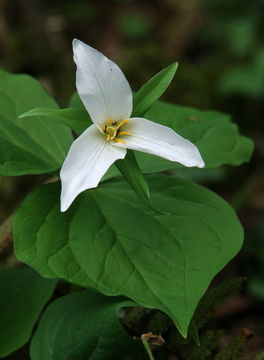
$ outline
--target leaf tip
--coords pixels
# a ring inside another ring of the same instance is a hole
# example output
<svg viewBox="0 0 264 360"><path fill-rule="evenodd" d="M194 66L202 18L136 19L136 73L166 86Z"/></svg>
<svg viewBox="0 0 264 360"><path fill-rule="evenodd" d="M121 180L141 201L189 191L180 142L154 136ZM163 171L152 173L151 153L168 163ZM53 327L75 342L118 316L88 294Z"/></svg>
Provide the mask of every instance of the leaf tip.
<svg viewBox="0 0 264 360"><path fill-rule="evenodd" d="M173 68L174 72L175 74L178 68L179 64L178 62L173 62L170 66Z"/></svg>
<svg viewBox="0 0 264 360"><path fill-rule="evenodd" d="M19 119L27 117L27 111L26 113L21 114L18 116L18 120Z"/></svg>

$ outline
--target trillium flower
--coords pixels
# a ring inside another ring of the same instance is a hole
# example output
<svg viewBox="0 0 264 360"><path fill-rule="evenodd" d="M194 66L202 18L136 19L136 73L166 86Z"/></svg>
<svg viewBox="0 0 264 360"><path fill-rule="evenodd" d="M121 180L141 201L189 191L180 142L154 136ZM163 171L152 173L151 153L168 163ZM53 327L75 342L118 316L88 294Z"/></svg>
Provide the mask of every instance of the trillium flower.
<svg viewBox="0 0 264 360"><path fill-rule="evenodd" d="M125 158L127 149L135 150L155 155L173 161L178 162L189 167L195 166L200 167L204 166L203 160L196 146L176 133L170 128L139 117L130 118L132 111L132 91L124 75L119 67L100 52L78 40L74 38L73 43L74 60L77 66L76 85L78 93L93 122L73 143L63 164L60 174L62 184L61 201L61 211L66 211L77 196L86 189L95 188L108 169L116 160Z"/></svg>

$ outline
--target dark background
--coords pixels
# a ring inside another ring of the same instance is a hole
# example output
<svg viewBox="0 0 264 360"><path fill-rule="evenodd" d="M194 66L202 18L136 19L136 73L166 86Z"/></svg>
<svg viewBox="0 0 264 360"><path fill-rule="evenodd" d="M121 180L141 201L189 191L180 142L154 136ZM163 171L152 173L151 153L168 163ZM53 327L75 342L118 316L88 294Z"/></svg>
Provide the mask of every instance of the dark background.
<svg viewBox="0 0 264 360"><path fill-rule="evenodd" d="M256 336L251 340L246 357L264 347L264 319L262 298L264 299L264 150L264 127L264 2L256 0L137 0L97 0L92 1L76 0L0 0L0 67L15 73L27 73L39 79L62 107L67 106L70 97L75 90L75 66L72 59L71 40L76 37L101 51L121 66L133 90L137 90L143 83L163 68L175 61L179 61L179 67L173 82L163 98L177 104L221 111L229 113L245 135L250 136L255 141L255 151L251 162L238 168L226 167L204 172L199 171L180 173L211 188L230 202L237 211L246 231L246 241L241 253L219 276L225 278L240 275L249 277L243 293L227 302L219 312L219 323L230 329L230 335L244 327L250 327ZM0 221L4 220L14 209L27 192L41 180L37 177L27 176L18 178L0 177Z"/></svg>

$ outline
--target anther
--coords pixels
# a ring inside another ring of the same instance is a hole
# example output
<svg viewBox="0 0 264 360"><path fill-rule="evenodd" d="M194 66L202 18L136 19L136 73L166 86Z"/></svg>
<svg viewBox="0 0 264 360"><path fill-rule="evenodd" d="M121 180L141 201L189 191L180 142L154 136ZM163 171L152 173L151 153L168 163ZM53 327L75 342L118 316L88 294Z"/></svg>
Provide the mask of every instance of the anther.
<svg viewBox="0 0 264 360"><path fill-rule="evenodd" d="M125 144L125 141L122 140L117 138L114 138L113 141L116 142L123 144Z"/></svg>
<svg viewBox="0 0 264 360"><path fill-rule="evenodd" d="M118 134L118 136L129 135L133 134L132 133L131 131L120 131Z"/></svg>
<svg viewBox="0 0 264 360"><path fill-rule="evenodd" d="M128 119L123 119L125 120L121 120L117 125L117 130L121 128L119 127L123 127L122 126L127 124L129 121Z"/></svg>

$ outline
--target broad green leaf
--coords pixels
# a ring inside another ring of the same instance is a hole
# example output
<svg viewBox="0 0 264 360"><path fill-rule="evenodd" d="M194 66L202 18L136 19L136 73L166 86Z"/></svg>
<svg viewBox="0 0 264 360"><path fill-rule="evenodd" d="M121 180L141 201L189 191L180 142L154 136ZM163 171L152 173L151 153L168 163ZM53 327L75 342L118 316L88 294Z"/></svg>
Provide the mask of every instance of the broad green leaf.
<svg viewBox="0 0 264 360"><path fill-rule="evenodd" d="M23 114L18 117L21 118L25 118L37 116L48 117L53 118L59 121L66 126L77 133L81 133L87 129L92 123L87 111L75 108L56 109L42 108L34 108Z"/></svg>
<svg viewBox="0 0 264 360"><path fill-rule="evenodd" d="M134 96L133 103L133 112L132 117L140 117L144 115L150 108L160 97L165 91L170 84L176 72L179 63L172 63L171 65L161 71L152 78L139 89Z"/></svg>
<svg viewBox="0 0 264 360"><path fill-rule="evenodd" d="M144 117L148 119L166 126L170 127L182 136L193 142L199 149L205 161L206 168L215 168L224 165L232 165L237 166L249 160L252 154L253 148L253 142L248 138L239 134L237 125L231 122L229 115L213 111L205 111L187 107L179 106L160 101L157 101L145 115ZM182 167L180 164L144 153L136 152L135 154L140 167L144 173L165 171L177 167ZM70 105L82 109L84 108L77 94L72 97ZM108 177L116 175L116 173L112 167Z"/></svg>
<svg viewBox="0 0 264 360"><path fill-rule="evenodd" d="M131 339L122 327L118 319L118 312L120 308L128 306L136 306L133 302L120 297L107 297L91 291L80 291L60 298L49 305L42 318L35 334L32 340L30 350L31 360L70 360L74 359L83 360L123 360L125 356L135 352L137 343Z"/></svg>
<svg viewBox="0 0 264 360"><path fill-rule="evenodd" d="M72 96L69 103L69 107L74 108L82 109L83 110L87 111L82 102L80 98L78 93L76 91Z"/></svg>
<svg viewBox="0 0 264 360"><path fill-rule="evenodd" d="M58 168L59 162L57 166L55 160L49 152L48 152L31 138L26 132L12 121L10 121L0 115L0 174L5 175L12 175L35 174L49 172Z"/></svg>
<svg viewBox="0 0 264 360"><path fill-rule="evenodd" d="M242 228L232 208L223 200L209 190L181 179L176 179L160 175L147 177L154 206L172 215L163 215L154 213L139 202L130 188L122 181L105 182L99 188L83 192L66 213L59 213L59 199L60 185L55 183L46 185L30 194L16 214L13 227L16 256L22 261L30 265L46 276L62 278L82 286L93 288L107 295L125 295L142 306L159 309L172 318L181 333L186 337L189 324L198 303L212 279L240 249L243 238Z"/></svg>
<svg viewBox="0 0 264 360"><path fill-rule="evenodd" d="M72 141L71 131L57 121L52 118L40 117L36 118L20 119L19 115L35 107L57 108L55 101L49 96L39 82L32 78L26 75L12 75L0 69L0 104L1 108L0 121L0 175L16 175L46 173L54 171L60 168L62 163L66 156L69 147Z"/></svg>
<svg viewBox="0 0 264 360"><path fill-rule="evenodd" d="M157 101L145 116L148 119L169 127L176 131L177 133L193 142L198 147L205 162L207 168L212 168L227 164L236 166L250 159L253 149L253 142L248 138L239 134L237 126L230 121L229 115L213 111L205 111L179 106L159 101ZM159 158L149 155L141 153L137 153L137 157L140 167L147 172L160 171L178 166L178 164Z"/></svg>
<svg viewBox="0 0 264 360"><path fill-rule="evenodd" d="M0 269L0 285L1 289L0 304L1 309L0 314L0 358L4 358L25 344L30 338L34 326L43 308L51 297L57 282L56 280L43 278L31 269L26 268L18 269L12 268L14 269Z"/></svg>
<svg viewBox="0 0 264 360"><path fill-rule="evenodd" d="M57 108L57 104L48 94L41 84L35 79L27 75L21 74L12 74L0 69L0 93L2 97L2 93L9 97L15 104L15 112L17 116L27 111L32 108L40 107Z"/></svg>

